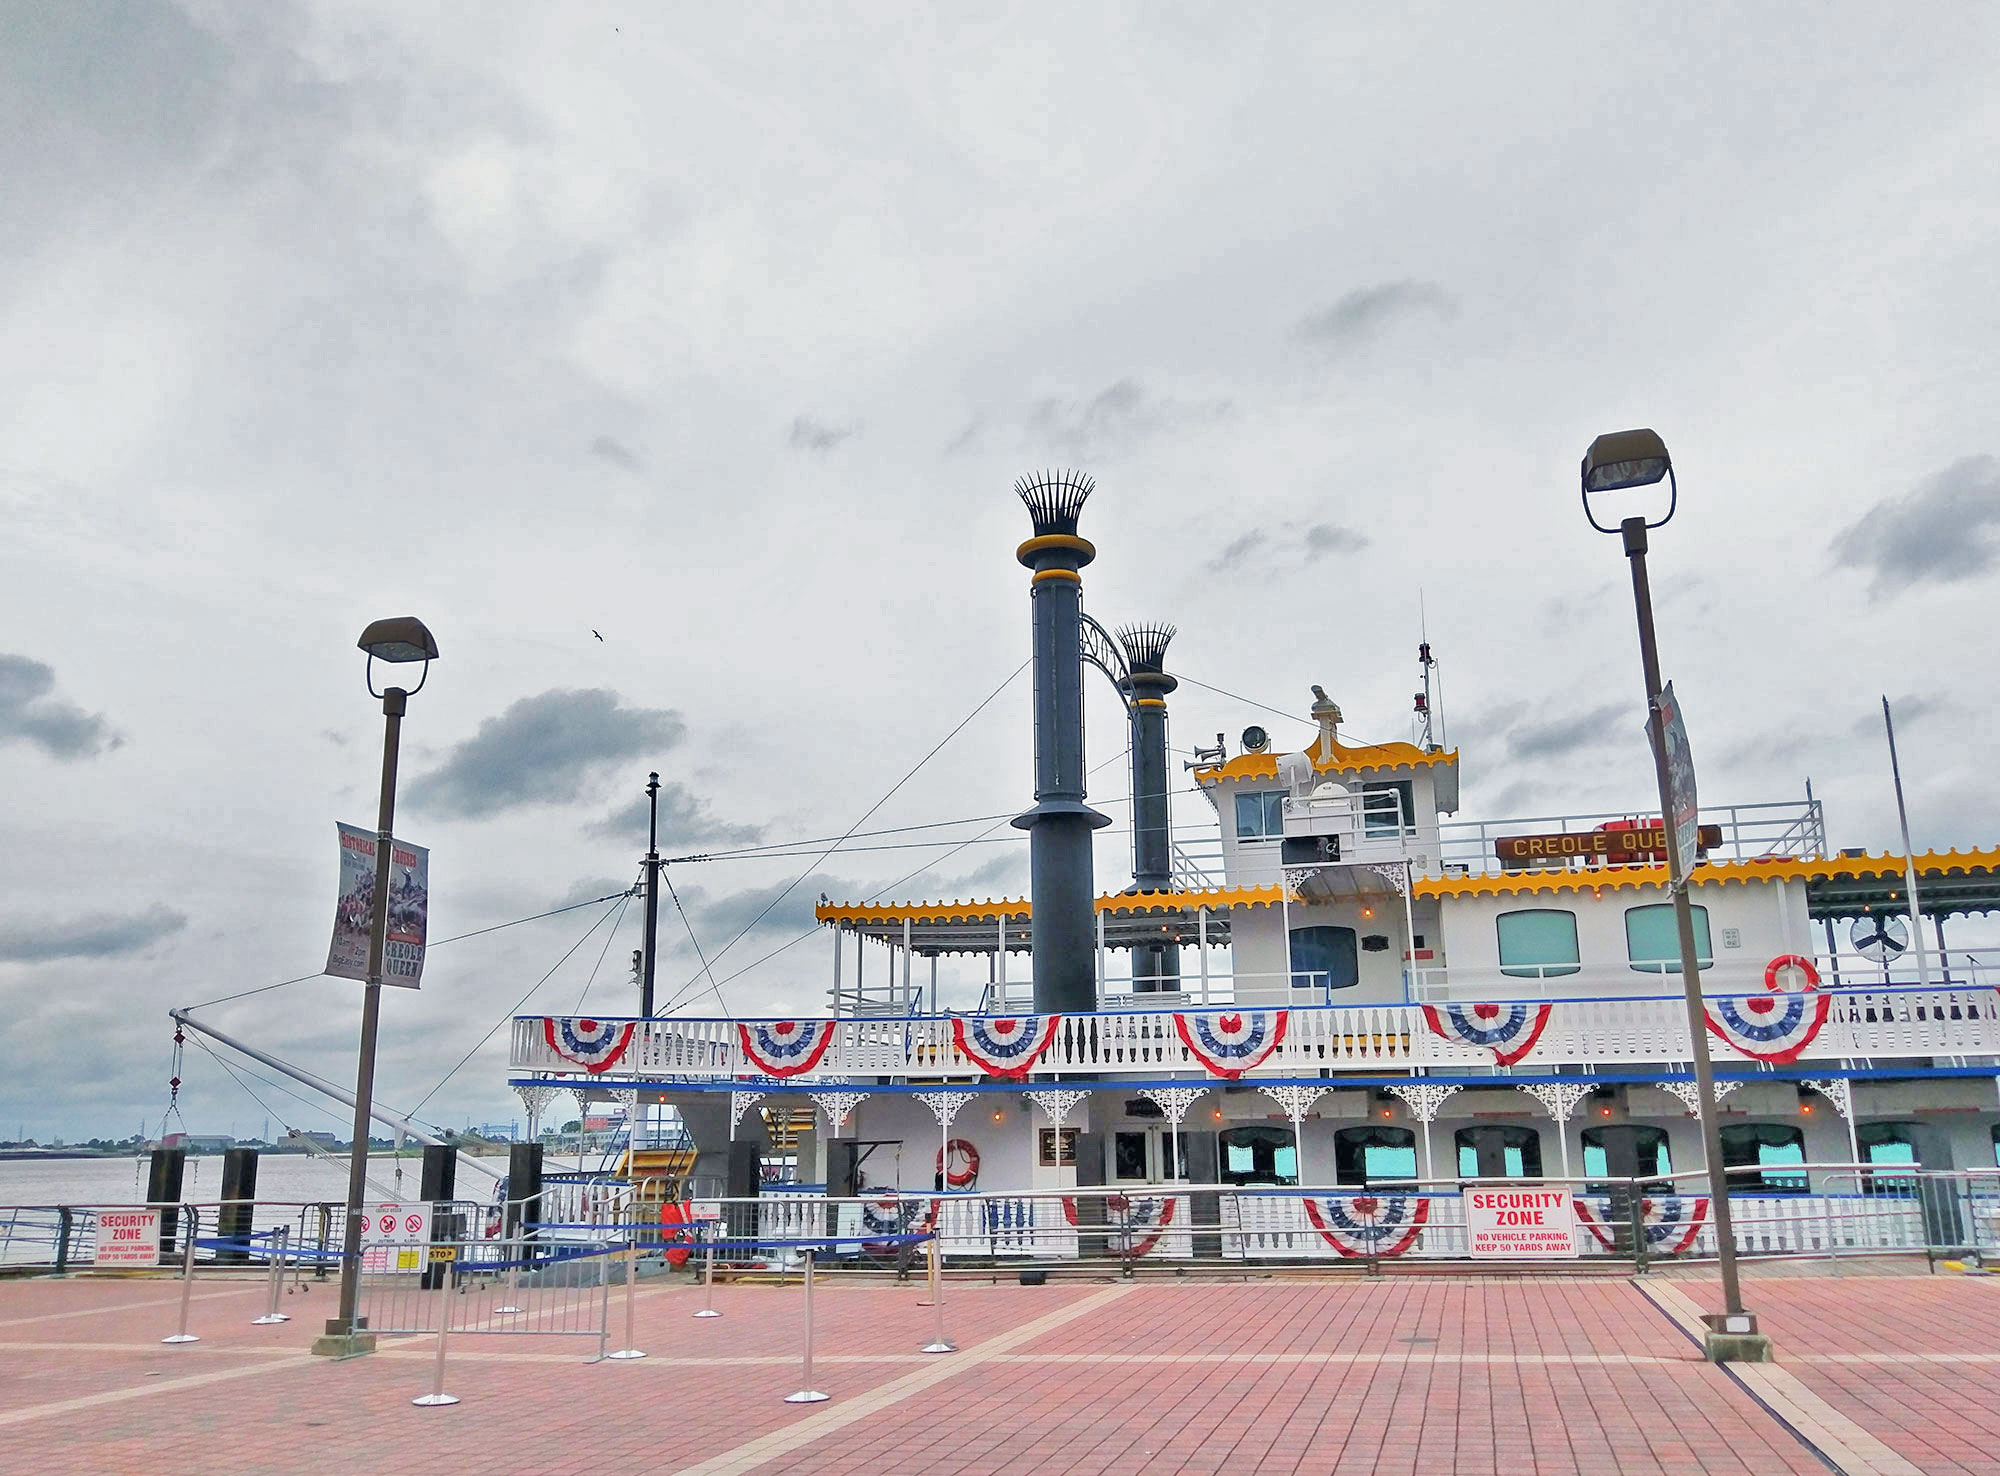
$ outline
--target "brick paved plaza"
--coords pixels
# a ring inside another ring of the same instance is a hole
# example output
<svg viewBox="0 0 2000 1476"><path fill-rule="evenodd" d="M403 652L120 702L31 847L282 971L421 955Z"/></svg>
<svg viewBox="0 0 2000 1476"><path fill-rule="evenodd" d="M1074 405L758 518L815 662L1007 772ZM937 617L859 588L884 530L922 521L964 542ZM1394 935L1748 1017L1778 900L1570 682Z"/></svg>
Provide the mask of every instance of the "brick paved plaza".
<svg viewBox="0 0 2000 1476"><path fill-rule="evenodd" d="M2000 1476L2000 1284L1977 1276L1755 1277L1750 1298L1779 1347L1778 1365L1725 1372L1702 1362L1683 1328L1717 1296L1704 1280L1395 1278L1217 1283L950 1284L947 1296L957 1355L923 1356L932 1321L920 1285L820 1284L816 1384L833 1398L813 1407L781 1402L798 1385L799 1287L718 1287L719 1320L694 1320L701 1293L683 1284L642 1284L636 1307L641 1362L587 1364L594 1342L454 1335L445 1380L460 1406L422 1410L408 1401L429 1389L436 1345L429 1335L389 1340L376 1356L337 1363L305 1353L333 1299L330 1287L286 1299L291 1323L257 1328L263 1282L197 1281L190 1323L200 1343L163 1347L179 1310L175 1284L140 1279L0 1283L0 1468L10 1472L304 1473L380 1476L494 1473L960 1473L1494 1473L1971 1473Z"/></svg>

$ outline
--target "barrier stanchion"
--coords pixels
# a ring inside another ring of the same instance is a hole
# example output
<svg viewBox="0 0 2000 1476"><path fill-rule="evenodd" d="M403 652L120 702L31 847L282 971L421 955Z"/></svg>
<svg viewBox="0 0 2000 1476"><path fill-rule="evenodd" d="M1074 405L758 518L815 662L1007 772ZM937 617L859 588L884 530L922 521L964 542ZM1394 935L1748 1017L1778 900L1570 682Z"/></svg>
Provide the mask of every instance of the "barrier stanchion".
<svg viewBox="0 0 2000 1476"><path fill-rule="evenodd" d="M723 1315L713 1307L714 1273L714 1244L711 1239L705 1248L704 1267L704 1306L693 1314L696 1318L714 1318Z"/></svg>
<svg viewBox="0 0 2000 1476"><path fill-rule="evenodd" d="M634 1347L634 1306L636 1291L636 1271L638 1260L638 1244L636 1238L627 1247L625 1266L626 1291L625 1298L625 1331L624 1346L603 1356L612 1360L633 1360L646 1358L646 1353Z"/></svg>
<svg viewBox="0 0 2000 1476"><path fill-rule="evenodd" d="M433 1388L431 1393L412 1399L411 1404L421 1407L439 1407L459 1404L461 1399L444 1392L444 1374L449 1323L453 1297L451 1272L447 1271L447 1275L439 1290L440 1306Z"/></svg>
<svg viewBox="0 0 2000 1476"><path fill-rule="evenodd" d="M267 1297L267 1305L263 1315L253 1320L253 1325L281 1324L290 1321L289 1316L278 1311L284 1274L285 1251L288 1245L289 1226L280 1226L271 1233L272 1237L269 1243L270 1276Z"/></svg>
<svg viewBox="0 0 2000 1476"><path fill-rule="evenodd" d="M947 1338L944 1325L944 1302L942 1290L941 1263L938 1240L934 1233L927 1245L930 1300L934 1311L934 1336L932 1341L920 1350L927 1354L943 1354L957 1351L957 1346Z"/></svg>
<svg viewBox="0 0 2000 1476"><path fill-rule="evenodd" d="M508 1243L503 1239L501 1248L508 1259L508 1303L492 1309L494 1315L519 1315L523 1310L515 1301L519 1291L519 1265L525 1236L517 1236L511 1253L506 1248Z"/></svg>
<svg viewBox="0 0 2000 1476"><path fill-rule="evenodd" d="M199 1337L188 1332L189 1309L191 1298L195 1245L198 1229L198 1214L190 1207L183 1212L183 1284L177 1333L160 1340L165 1344L182 1344L200 1341Z"/></svg>
<svg viewBox="0 0 2000 1476"><path fill-rule="evenodd" d="M810 1245L804 1251L803 1271L804 1277L804 1343L802 1388L784 1397L784 1402L795 1404L823 1402L829 1399L829 1394L813 1389L813 1309L814 1255Z"/></svg>

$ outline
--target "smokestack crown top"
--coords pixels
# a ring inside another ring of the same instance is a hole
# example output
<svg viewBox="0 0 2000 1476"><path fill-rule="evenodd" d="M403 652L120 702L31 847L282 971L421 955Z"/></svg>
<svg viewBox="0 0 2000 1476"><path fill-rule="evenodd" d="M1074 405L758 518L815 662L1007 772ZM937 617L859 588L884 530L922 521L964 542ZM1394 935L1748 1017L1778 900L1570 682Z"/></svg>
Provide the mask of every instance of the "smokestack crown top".
<svg viewBox="0 0 2000 1476"><path fill-rule="evenodd" d="M1077 536L1079 513L1094 489L1094 480L1081 471L1056 470L1018 478L1014 489L1030 512L1036 536L1060 535Z"/></svg>
<svg viewBox="0 0 2000 1476"><path fill-rule="evenodd" d="M1167 647L1176 632L1176 627L1171 624L1156 625L1136 625L1120 627L1117 633L1130 667L1136 672L1160 673L1164 671L1164 658Z"/></svg>

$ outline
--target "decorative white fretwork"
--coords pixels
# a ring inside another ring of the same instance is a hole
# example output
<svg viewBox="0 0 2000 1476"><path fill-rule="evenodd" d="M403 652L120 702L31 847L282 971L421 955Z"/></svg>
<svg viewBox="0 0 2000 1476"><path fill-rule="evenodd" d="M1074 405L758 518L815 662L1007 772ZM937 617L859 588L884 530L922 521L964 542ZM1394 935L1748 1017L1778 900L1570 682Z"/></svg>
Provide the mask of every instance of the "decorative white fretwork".
<svg viewBox="0 0 2000 1476"><path fill-rule="evenodd" d="M1409 879L1407 863L1368 863L1365 869L1378 875L1388 882L1399 897L1407 895Z"/></svg>
<svg viewBox="0 0 2000 1476"><path fill-rule="evenodd" d="M1286 867L1282 869L1283 883L1290 900L1294 902L1303 902L1304 898L1300 889L1303 884L1317 875L1322 868L1317 866L1306 867Z"/></svg>
<svg viewBox="0 0 2000 1476"><path fill-rule="evenodd" d="M1827 1099L1841 1117L1851 1119L1853 1115L1853 1097L1851 1080L1844 1078L1829 1079L1807 1079L1804 1084Z"/></svg>
<svg viewBox="0 0 2000 1476"><path fill-rule="evenodd" d="M730 1095L730 1130L732 1138L736 1132L743 1116L750 1107L763 1100L766 1094L761 1092L732 1091Z"/></svg>
<svg viewBox="0 0 2000 1476"><path fill-rule="evenodd" d="M1330 1088L1295 1085L1264 1085L1257 1089L1277 1103L1296 1124L1300 1122L1305 1114Z"/></svg>
<svg viewBox="0 0 2000 1476"><path fill-rule="evenodd" d="M854 1109L868 1097L868 1093L834 1090L810 1092L812 1099L828 1120L834 1136L838 1136Z"/></svg>
<svg viewBox="0 0 2000 1476"><path fill-rule="evenodd" d="M578 1105L579 1119L588 1117L590 1113L592 1095L588 1090L581 1088L574 1088L572 1093ZM582 1130L579 1124L579 1133Z"/></svg>
<svg viewBox="0 0 2000 1476"><path fill-rule="evenodd" d="M1206 1094L1210 1089L1206 1087L1168 1087L1143 1089L1140 1094L1160 1107L1173 1126L1177 1128L1184 1119L1195 1101Z"/></svg>
<svg viewBox="0 0 2000 1476"><path fill-rule="evenodd" d="M559 1093L559 1089L552 1085L537 1082L533 1084L517 1086L515 1090L521 1099L528 1118L528 1142L539 1141L541 1116Z"/></svg>
<svg viewBox="0 0 2000 1476"><path fill-rule="evenodd" d="M1533 1083L1519 1086L1518 1090L1525 1092L1537 1100L1560 1127L1574 1114L1577 1107L1593 1090L1589 1085L1577 1083Z"/></svg>
<svg viewBox="0 0 2000 1476"><path fill-rule="evenodd" d="M1444 1103L1462 1090L1459 1086L1425 1083L1410 1083L1390 1086L1388 1090L1402 1100L1419 1122L1427 1126L1435 1121Z"/></svg>
<svg viewBox="0 0 2000 1476"><path fill-rule="evenodd" d="M938 1092L919 1092L916 1097L932 1111L939 1124L941 1134L949 1131L950 1124L955 1117L972 1098L973 1094L968 1092Z"/></svg>
<svg viewBox="0 0 2000 1476"><path fill-rule="evenodd" d="M1699 1117L1700 1113L1698 1084L1692 1080L1681 1079L1657 1082L1657 1086L1680 1100L1687 1115ZM1718 1104L1741 1084L1732 1080L1718 1080L1713 1083L1713 1100Z"/></svg>
<svg viewBox="0 0 2000 1476"><path fill-rule="evenodd" d="M1063 1127L1068 1114L1077 1105L1086 1099L1089 1093L1081 1090L1059 1089L1039 1089L1027 1092L1026 1096L1037 1106L1057 1129Z"/></svg>

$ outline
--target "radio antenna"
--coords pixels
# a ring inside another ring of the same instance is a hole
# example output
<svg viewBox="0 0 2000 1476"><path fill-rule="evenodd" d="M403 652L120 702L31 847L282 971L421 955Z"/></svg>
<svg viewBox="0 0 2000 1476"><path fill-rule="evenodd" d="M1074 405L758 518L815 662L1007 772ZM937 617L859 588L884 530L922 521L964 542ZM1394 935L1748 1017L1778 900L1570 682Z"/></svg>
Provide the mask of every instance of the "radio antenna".
<svg viewBox="0 0 2000 1476"><path fill-rule="evenodd" d="M1441 708L1441 673L1427 638L1427 616L1423 592L1420 587L1420 644L1417 650L1423 689L1413 696L1417 745L1426 752L1439 752L1443 745L1443 724Z"/></svg>

